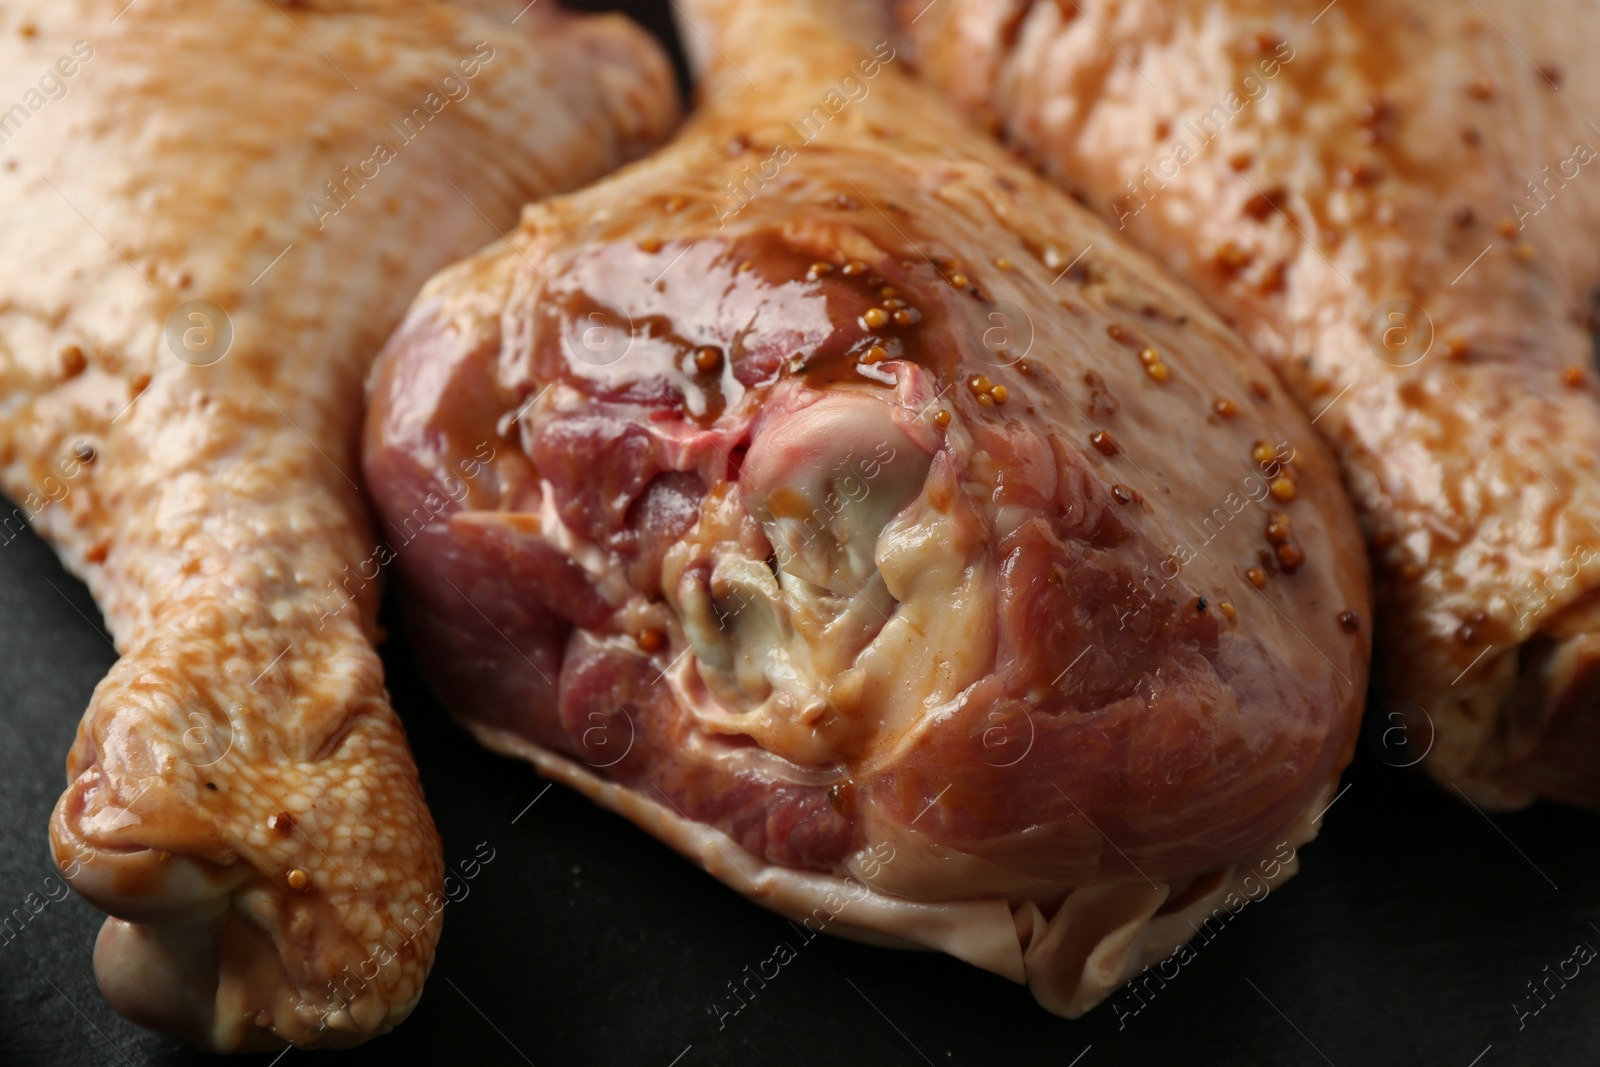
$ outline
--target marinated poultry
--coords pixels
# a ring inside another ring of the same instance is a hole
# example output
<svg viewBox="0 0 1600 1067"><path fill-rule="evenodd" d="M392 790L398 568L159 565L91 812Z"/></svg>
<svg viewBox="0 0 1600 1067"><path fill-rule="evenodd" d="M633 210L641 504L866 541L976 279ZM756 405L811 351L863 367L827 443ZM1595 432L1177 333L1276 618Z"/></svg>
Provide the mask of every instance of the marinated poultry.
<svg viewBox="0 0 1600 1067"><path fill-rule="evenodd" d="M702 0L686 5L692 43L706 35L702 108L670 147L585 191L530 207L514 236L432 279L374 367L363 459L370 491L394 541L413 643L437 691L478 738L636 821L737 890L816 931L942 950L1023 983L1051 1010L1076 1016L1261 879L1291 874L1352 752L1369 657L1369 585L1361 542L1328 454L1264 365L1198 299L902 74L903 60L857 3Z"/></svg>
<svg viewBox="0 0 1600 1067"><path fill-rule="evenodd" d="M440 932L442 853L373 647L380 558L357 484L362 381L372 358L427 275L513 224L522 202L593 178L663 137L676 116L671 71L655 43L618 18L568 18L546 5L409 3L280 5L253 0L28 0L0 12L0 69L27 72L36 85L0 116L0 264L0 480L16 505L3 520L8 541L30 520L95 594L122 656L94 694L67 762L70 783L51 820L54 857L75 888L109 917L95 946L96 973L107 999L128 1017L218 1051L355 1042L396 1025L415 1005Z"/></svg>
<svg viewBox="0 0 1600 1067"><path fill-rule="evenodd" d="M1201 3L998 0L903 0L898 9L925 76L1002 131L1053 176L1189 281L1264 354L1335 452L1374 552L1380 608L1376 637L1384 735L1411 742L1392 762L1422 762L1435 778L1483 806L1518 807L1540 797L1600 807L1600 559L1600 422L1592 335L1600 289L1600 184L1591 173L1600 139L1600 77L1588 52L1600 35L1600 8L1580 3L1312 1L1289 8L1261 0Z"/></svg>

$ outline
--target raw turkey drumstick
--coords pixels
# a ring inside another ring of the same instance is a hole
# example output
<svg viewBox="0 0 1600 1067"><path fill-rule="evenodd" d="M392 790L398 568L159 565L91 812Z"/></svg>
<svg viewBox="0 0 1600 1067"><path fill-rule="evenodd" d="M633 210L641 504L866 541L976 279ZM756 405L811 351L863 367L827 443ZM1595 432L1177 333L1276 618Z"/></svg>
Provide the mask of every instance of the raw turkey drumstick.
<svg viewBox="0 0 1600 1067"><path fill-rule="evenodd" d="M1027 984L1050 1010L1078 1015L1141 966L1169 954L1214 910L1292 869L1351 753L1369 657L1368 576L1358 532L1326 451L1263 364L1199 300L902 74L902 61L856 4L707 0L686 4L690 42L709 38L702 110L671 147L588 190L530 208L515 236L430 281L374 370L363 462L379 512L406 543L398 558L414 642L439 693L477 736L655 832L732 887L806 926L880 943L934 947Z"/></svg>
<svg viewBox="0 0 1600 1067"><path fill-rule="evenodd" d="M1372 547L1378 579L1381 705L1376 730L1411 747L1392 762L1423 762L1437 780L1485 806L1517 807L1540 797L1600 807L1600 420L1592 338L1600 296L1600 73L1593 60L1600 8L1580 2L1314 0L1289 7L1264 0L1032 2L1028 0L905 0L899 8L925 74L973 113L990 119L1059 181L1194 284L1268 359L1334 450Z"/></svg>
<svg viewBox="0 0 1600 1067"><path fill-rule="evenodd" d="M96 974L109 1001L130 1018L216 1050L353 1043L395 1026L415 1005L438 938L442 855L372 643L384 533L370 526L356 482L363 374L427 274L513 224L522 202L597 176L662 137L675 117L670 68L647 36L617 19L571 19L542 4L511 25L519 4L274 4L257 0L10 3L0 16L0 69L38 81L0 121L0 375L0 441L8 541L30 520L95 594L122 656L94 694L67 762L70 781L50 824L55 858L83 897L110 914L95 947Z"/></svg>

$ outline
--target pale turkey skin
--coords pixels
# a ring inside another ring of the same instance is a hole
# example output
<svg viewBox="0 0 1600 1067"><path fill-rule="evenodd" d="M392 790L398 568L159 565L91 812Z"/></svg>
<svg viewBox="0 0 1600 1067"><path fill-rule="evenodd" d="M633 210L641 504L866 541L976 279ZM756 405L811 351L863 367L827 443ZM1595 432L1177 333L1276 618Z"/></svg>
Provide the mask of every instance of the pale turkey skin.
<svg viewBox="0 0 1600 1067"><path fill-rule="evenodd" d="M1379 591L1380 711L1405 713L1411 753L1441 784L1485 807L1521 807L1540 797L1600 807L1600 426L1593 331L1600 284L1600 83L1590 51L1600 35L1600 12L1589 3L1316 2L1295 4L992 0L904 1L896 7L925 76L1196 287L1267 358L1335 452L1373 550Z"/></svg>
<svg viewBox="0 0 1600 1067"><path fill-rule="evenodd" d="M703 2L685 14L712 42L700 109L673 145L590 189L529 207L512 239L444 271L427 286L374 368L363 460L369 487L394 541L414 645L441 699L487 745L524 758L672 843L733 887L799 921L827 912L829 933L941 949L1027 984L1048 1009L1075 1016L1182 941L1260 859L1312 838L1354 741L1369 657L1369 577L1348 503L1315 433L1243 342L1149 260L969 128L898 70L902 60L853 5Z"/></svg>
<svg viewBox="0 0 1600 1067"><path fill-rule="evenodd" d="M356 478L363 377L375 352L427 275L512 224L520 203L595 178L663 137L677 117L671 70L654 42L619 19L566 17L547 3L516 18L521 4L366 3L277 5L263 0L14 2L0 12L0 67L22 110L6 112L0 171L0 479L7 496L6 541L29 520L94 592L121 658L95 692L67 761L69 783L50 824L55 860L81 895L108 913L94 956L104 995L129 1018L217 1051L352 1044L397 1025L418 1001L440 931L442 852L374 649L378 585L373 532ZM204 300L198 321L177 309Z"/></svg>

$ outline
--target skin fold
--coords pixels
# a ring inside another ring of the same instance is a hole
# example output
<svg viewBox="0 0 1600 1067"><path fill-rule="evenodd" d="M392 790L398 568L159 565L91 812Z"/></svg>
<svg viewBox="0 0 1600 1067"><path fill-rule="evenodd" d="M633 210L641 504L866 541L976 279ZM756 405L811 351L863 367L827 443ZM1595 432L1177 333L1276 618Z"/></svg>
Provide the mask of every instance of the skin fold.
<svg viewBox="0 0 1600 1067"><path fill-rule="evenodd" d="M374 368L363 458L368 487L394 541L414 646L441 699L480 738L637 821L741 892L816 930L887 944L937 948L1027 984L1048 1009L1077 1016L1141 966L1165 958L1248 881L1293 873L1296 848L1313 836L1354 743L1369 657L1370 609L1365 553L1330 458L1307 421L1236 334L1155 264L967 124L903 71L903 59L858 4L705 1L685 5L685 41L698 42L701 105L673 145L587 190L531 207L510 239L440 273L424 290Z"/></svg>
<svg viewBox="0 0 1600 1067"><path fill-rule="evenodd" d="M1398 764L1419 761L1438 781L1483 807L1517 808L1541 797L1600 807L1600 427L1593 332L1600 284L1600 80L1589 52L1600 31L1594 4L1343 0L1338 3L969 0L903 1L895 9L924 77L1190 283L1266 357L1334 451L1371 547L1378 587L1379 727Z"/></svg>
<svg viewBox="0 0 1600 1067"><path fill-rule="evenodd" d="M520 5L410 2L276 5L259 0L9 3L0 15L0 62L9 110L0 121L0 482L12 502L3 522L7 542L30 522L95 594L120 658L92 696L67 762L69 785L50 822L54 859L80 895L109 913L94 954L104 995L126 1016L216 1051L352 1044L397 1025L417 1002L440 931L442 853L374 649L380 561L356 475L363 378L371 358L427 275L512 224L521 203L593 179L662 138L676 117L670 69L654 42L618 18L576 19L543 4L512 24Z"/></svg>

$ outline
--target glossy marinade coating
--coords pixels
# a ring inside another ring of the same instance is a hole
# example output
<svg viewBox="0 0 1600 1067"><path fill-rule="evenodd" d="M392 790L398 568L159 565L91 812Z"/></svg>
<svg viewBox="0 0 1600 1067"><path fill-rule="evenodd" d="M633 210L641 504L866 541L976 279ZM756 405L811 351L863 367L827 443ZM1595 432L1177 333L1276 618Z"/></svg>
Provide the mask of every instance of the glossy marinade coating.
<svg viewBox="0 0 1600 1067"><path fill-rule="evenodd" d="M523 756L671 841L737 888L795 917L813 914L832 890L871 887L830 930L941 948L1025 982L1055 1011L1086 1011L1128 971L1173 949L1260 850L1307 840L1352 747L1368 657L1368 574L1348 505L1313 430L1239 338L1151 262L958 120L905 75L891 43L844 29L826 6L696 4L688 15L717 42L698 114L671 147L588 190L529 208L512 238L431 281L375 368L364 455L368 483L395 542L415 642L440 696L490 745Z"/></svg>

